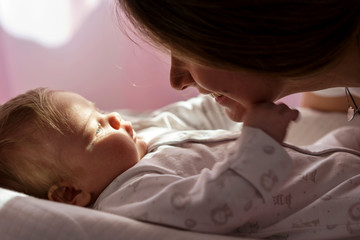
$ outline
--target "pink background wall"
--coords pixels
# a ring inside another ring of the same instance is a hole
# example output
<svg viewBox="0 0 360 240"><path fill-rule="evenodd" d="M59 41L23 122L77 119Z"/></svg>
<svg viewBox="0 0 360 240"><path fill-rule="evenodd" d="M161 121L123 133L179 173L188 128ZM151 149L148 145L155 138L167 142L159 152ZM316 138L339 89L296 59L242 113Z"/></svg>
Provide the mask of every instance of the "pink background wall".
<svg viewBox="0 0 360 240"><path fill-rule="evenodd" d="M8 85L9 85L8 80L7 73L6 75L7 65L5 60L4 49L4 36L5 34L1 28L0 29L0 103L3 102L9 98L11 92Z"/></svg>
<svg viewBox="0 0 360 240"><path fill-rule="evenodd" d="M48 48L36 42L13 36L0 27L0 101L2 102L29 89L37 87L47 87L78 92L97 104L99 108L106 110L125 108L133 109L138 111L154 109L175 101L187 99L198 94L194 89L181 92L171 89L168 79L170 65L168 56L163 55L143 44L137 45L132 42L119 30L113 10L106 4L100 4L85 20L78 30L67 43L55 48ZM292 106L296 106L298 102L298 95L284 99Z"/></svg>

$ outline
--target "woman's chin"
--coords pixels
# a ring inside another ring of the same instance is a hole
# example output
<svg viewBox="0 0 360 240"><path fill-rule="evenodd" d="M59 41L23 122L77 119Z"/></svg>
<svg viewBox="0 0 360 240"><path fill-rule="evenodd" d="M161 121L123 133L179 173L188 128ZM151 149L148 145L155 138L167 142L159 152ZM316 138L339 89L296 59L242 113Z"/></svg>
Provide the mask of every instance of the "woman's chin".
<svg viewBox="0 0 360 240"><path fill-rule="evenodd" d="M238 122L242 122L245 110L242 106L241 108L232 109L230 108L226 108L225 110L228 117L233 121Z"/></svg>

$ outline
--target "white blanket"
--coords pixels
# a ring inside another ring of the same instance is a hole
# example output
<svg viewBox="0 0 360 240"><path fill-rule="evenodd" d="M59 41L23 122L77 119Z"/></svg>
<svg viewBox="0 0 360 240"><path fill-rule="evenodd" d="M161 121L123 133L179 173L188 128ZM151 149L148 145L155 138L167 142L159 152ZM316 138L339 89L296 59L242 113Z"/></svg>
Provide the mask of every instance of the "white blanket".
<svg viewBox="0 0 360 240"><path fill-rule="evenodd" d="M163 239L178 240L225 240L240 239L230 237L190 232L173 229L141 222L127 218L90 209L41 200L3 189L0 189L0 200L1 204L0 211L0 231L2 240L15 239L37 240L48 239L59 239L69 240L82 239L93 240L104 239L108 240L112 239L153 240Z"/></svg>

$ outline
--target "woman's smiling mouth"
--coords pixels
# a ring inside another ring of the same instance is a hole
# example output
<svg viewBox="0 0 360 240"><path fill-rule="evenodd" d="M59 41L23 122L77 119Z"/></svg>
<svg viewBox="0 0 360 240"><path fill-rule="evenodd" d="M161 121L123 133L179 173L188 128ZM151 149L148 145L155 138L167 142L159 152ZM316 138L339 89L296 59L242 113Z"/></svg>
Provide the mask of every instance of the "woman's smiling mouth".
<svg viewBox="0 0 360 240"><path fill-rule="evenodd" d="M225 99L225 96L218 93L211 93L211 95L210 93L211 97L213 97L217 103L221 104Z"/></svg>

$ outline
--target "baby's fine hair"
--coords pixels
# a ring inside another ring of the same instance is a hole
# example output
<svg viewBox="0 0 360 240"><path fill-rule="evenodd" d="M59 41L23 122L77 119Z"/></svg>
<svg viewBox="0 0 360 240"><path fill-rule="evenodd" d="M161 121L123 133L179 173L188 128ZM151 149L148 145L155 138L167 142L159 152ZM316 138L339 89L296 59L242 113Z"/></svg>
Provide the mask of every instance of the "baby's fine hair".
<svg viewBox="0 0 360 240"><path fill-rule="evenodd" d="M53 91L43 88L39 88L31 90L12 99L0 106L0 187L22 192L37 197L46 199L48 190L50 186L59 180L61 173L60 163L56 159L58 156L58 149L53 146L48 147L47 142L50 135L49 132L56 134L63 134L62 129L65 123L63 114L54 107L52 95Z"/></svg>
<svg viewBox="0 0 360 240"><path fill-rule="evenodd" d="M358 34L360 17L360 1L356 0L258 0L254 1L238 0L224 0L220 1L202 0L118 0L118 15L120 20L126 22L130 21L135 28L135 32L139 33L152 43L170 50L174 56L184 60L190 60L208 66L231 70L245 70L285 77L302 77L317 74L340 61L350 41Z"/></svg>

